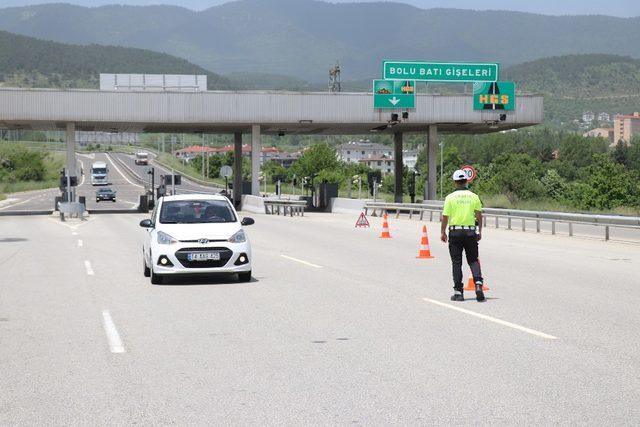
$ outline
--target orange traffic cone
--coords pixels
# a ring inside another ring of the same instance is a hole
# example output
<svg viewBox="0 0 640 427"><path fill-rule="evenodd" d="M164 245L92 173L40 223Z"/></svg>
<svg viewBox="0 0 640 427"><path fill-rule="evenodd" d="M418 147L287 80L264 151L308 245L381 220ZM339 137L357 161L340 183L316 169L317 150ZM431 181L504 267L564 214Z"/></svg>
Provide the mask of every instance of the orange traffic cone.
<svg viewBox="0 0 640 427"><path fill-rule="evenodd" d="M473 274L470 270L470 276L467 285L464 289L464 290L469 291L475 291L475 282L473 276ZM490 289L487 285L483 283L483 291L489 291ZM480 260L478 260L478 263L480 263Z"/></svg>
<svg viewBox="0 0 640 427"><path fill-rule="evenodd" d="M430 250L428 237L426 225L423 225L422 235L420 248L418 256L415 258L422 259L429 259L434 258L431 254Z"/></svg>
<svg viewBox="0 0 640 427"><path fill-rule="evenodd" d="M383 229L380 238L388 239L392 238L390 234L389 229L387 218L387 214L386 213L384 214Z"/></svg>

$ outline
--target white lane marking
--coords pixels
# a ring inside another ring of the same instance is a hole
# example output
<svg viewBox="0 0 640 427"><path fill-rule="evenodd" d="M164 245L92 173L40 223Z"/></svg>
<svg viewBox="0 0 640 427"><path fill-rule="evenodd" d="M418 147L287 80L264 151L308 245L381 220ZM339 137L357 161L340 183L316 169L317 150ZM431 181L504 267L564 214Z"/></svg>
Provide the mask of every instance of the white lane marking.
<svg viewBox="0 0 640 427"><path fill-rule="evenodd" d="M90 261L86 260L85 259L84 263L87 275L91 276L95 275L95 274L92 268Z"/></svg>
<svg viewBox="0 0 640 427"><path fill-rule="evenodd" d="M311 267L318 268L322 268L322 266L310 263L306 261L302 260L292 257L282 254L281 253L281 257L306 265Z"/></svg>
<svg viewBox="0 0 640 427"><path fill-rule="evenodd" d="M83 247L83 240L79 239L78 238L77 245L79 247Z"/></svg>
<svg viewBox="0 0 640 427"><path fill-rule="evenodd" d="M108 310L102 310L103 320L103 324L104 328L108 341L111 353L124 353L125 351L124 347L119 334L111 316Z"/></svg>
<svg viewBox="0 0 640 427"><path fill-rule="evenodd" d="M72 234L73 236L77 236L79 234L75 231L73 231Z"/></svg>
<svg viewBox="0 0 640 427"><path fill-rule="evenodd" d="M136 187L140 188L144 188L144 187L129 180L125 174L123 174L121 170L117 167L115 163L111 158L109 154L105 154L107 158L111 164L122 177L130 184Z"/></svg>
<svg viewBox="0 0 640 427"><path fill-rule="evenodd" d="M32 201L42 196L39 194L37 194L32 197L28 198L25 200L15 203L9 204L0 208L0 210L5 210L9 208L24 204ZM15 199L18 200L20 199Z"/></svg>
<svg viewBox="0 0 640 427"><path fill-rule="evenodd" d="M538 337L553 340L557 339L557 337L541 332L519 325L469 310L427 298L423 298L424 301L446 308L470 315L485 320L521 331Z"/></svg>

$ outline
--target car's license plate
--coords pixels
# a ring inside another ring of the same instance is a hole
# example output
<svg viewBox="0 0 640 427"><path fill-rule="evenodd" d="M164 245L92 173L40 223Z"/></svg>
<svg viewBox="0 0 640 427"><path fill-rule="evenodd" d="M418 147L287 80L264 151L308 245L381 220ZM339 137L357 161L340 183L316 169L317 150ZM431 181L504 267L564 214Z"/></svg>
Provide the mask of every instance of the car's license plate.
<svg viewBox="0 0 640 427"><path fill-rule="evenodd" d="M216 261L220 260L220 253L218 252L198 252L194 253L189 253L187 256L188 261L212 261L210 260Z"/></svg>

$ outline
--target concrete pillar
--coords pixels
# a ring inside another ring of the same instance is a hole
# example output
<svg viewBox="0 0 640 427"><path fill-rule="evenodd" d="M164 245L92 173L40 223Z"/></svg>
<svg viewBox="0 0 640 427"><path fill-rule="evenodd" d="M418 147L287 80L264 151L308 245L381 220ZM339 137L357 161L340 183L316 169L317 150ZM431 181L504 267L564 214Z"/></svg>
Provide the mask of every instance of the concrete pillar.
<svg viewBox="0 0 640 427"><path fill-rule="evenodd" d="M234 204L237 208L240 206L242 191L242 133L236 132L234 135L234 161L233 182L233 186Z"/></svg>
<svg viewBox="0 0 640 427"><path fill-rule="evenodd" d="M394 199L396 203L403 203L403 132L395 132L394 135L394 149L395 167L394 172L395 176Z"/></svg>
<svg viewBox="0 0 640 427"><path fill-rule="evenodd" d="M427 196L428 200L436 200L437 174L437 156L438 138L437 125L430 125L428 131L428 181Z"/></svg>
<svg viewBox="0 0 640 427"><path fill-rule="evenodd" d="M251 163L251 170L252 182L251 180L252 195L260 196L260 187L259 183L260 167L261 141L261 130L259 125L252 125Z"/></svg>
<svg viewBox="0 0 640 427"><path fill-rule="evenodd" d="M65 137L66 141L66 176L69 177L78 176L76 154L75 150L76 144L76 140L75 123L66 123L66 133ZM69 201L75 201L75 193L74 188L70 187L68 188L69 194ZM80 180L78 178L78 183Z"/></svg>

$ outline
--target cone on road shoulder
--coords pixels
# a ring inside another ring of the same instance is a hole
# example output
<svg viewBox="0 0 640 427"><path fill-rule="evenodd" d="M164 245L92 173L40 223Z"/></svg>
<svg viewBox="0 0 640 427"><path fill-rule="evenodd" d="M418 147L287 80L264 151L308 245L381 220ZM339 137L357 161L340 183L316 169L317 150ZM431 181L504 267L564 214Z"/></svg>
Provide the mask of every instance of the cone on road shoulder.
<svg viewBox="0 0 640 427"><path fill-rule="evenodd" d="M423 225L422 235L421 240L420 248L418 256L415 258L422 259L428 259L435 258L431 255L428 236L426 225Z"/></svg>
<svg viewBox="0 0 640 427"><path fill-rule="evenodd" d="M469 291L475 291L475 281L473 277L473 274L470 270L470 276L467 285L464 289L464 290ZM490 289L487 285L483 283L483 291L489 291ZM477 261L480 262L480 260Z"/></svg>
<svg viewBox="0 0 640 427"><path fill-rule="evenodd" d="M383 228L380 238L388 239L392 238L390 234L389 229L387 215L385 212L383 219L384 217L383 224Z"/></svg>

